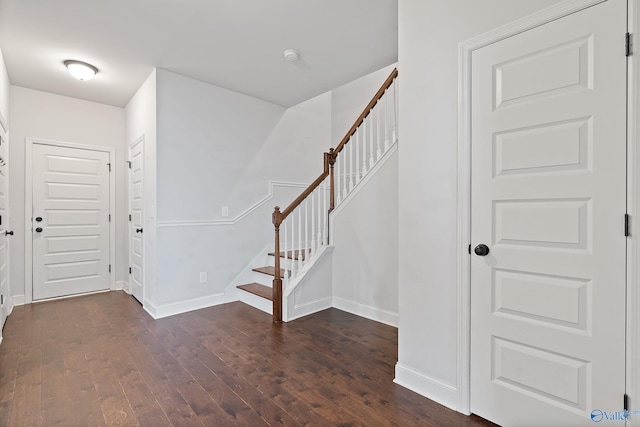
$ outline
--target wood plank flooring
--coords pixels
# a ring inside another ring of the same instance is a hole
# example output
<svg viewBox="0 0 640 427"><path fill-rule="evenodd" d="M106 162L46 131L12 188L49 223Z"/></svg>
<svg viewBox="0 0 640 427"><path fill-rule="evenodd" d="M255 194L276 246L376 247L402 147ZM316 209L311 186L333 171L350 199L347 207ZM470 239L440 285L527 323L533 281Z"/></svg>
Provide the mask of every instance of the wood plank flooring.
<svg viewBox="0 0 640 427"><path fill-rule="evenodd" d="M286 324L272 325L271 316L241 303L232 303L154 321L133 298L122 292L110 292L81 297L17 307L6 323L0 348L0 426L17 426L226 426L475 426L492 425L477 417L466 417L392 383L397 355L397 329L332 309Z"/></svg>

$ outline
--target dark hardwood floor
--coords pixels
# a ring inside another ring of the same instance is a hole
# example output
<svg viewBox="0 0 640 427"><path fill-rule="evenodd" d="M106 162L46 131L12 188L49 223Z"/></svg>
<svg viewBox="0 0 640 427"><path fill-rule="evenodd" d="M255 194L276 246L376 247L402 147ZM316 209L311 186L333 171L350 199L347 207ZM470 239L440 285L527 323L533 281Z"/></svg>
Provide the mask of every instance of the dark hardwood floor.
<svg viewBox="0 0 640 427"><path fill-rule="evenodd" d="M133 298L122 292L111 292L18 307L8 319L3 332L4 340L0 346L0 426L62 425L67 426L111 425L144 426L302 426L478 426L491 424L477 417L466 417L394 384L393 379L397 353L397 329L332 309L286 324L272 325L270 316L241 303L232 303L154 321Z"/></svg>

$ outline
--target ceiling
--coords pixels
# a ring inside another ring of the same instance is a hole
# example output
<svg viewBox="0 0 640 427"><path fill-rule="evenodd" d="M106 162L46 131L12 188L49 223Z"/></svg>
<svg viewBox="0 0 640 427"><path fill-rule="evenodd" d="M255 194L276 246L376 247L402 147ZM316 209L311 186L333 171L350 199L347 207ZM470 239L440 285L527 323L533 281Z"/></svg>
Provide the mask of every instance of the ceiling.
<svg viewBox="0 0 640 427"><path fill-rule="evenodd" d="M397 0L0 0L0 45L8 71L11 84L116 106L124 107L154 68L160 68L287 107L294 105L397 61ZM78 82L69 75L63 64L67 58L89 62L101 71L89 82ZM300 59L293 64L284 60L283 51L290 48L300 51Z"/></svg>

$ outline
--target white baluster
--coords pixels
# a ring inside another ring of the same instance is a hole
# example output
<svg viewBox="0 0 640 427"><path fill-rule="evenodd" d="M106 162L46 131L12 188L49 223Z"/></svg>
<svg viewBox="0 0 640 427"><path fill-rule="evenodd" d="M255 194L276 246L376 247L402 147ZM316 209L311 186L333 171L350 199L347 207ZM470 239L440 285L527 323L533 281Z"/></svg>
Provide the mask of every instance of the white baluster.
<svg viewBox="0 0 640 427"><path fill-rule="evenodd" d="M367 127L368 119L364 118L361 126L362 130L362 136L361 140L362 148L362 176L363 178L367 171L367 158L366 154L367 142L367 135L368 137Z"/></svg>
<svg viewBox="0 0 640 427"><path fill-rule="evenodd" d="M360 157L359 142L361 139L361 135L360 128L358 128L356 132L354 144L355 145L354 149L356 153L355 162L355 166L356 172L355 181L356 185L360 180Z"/></svg>
<svg viewBox="0 0 640 427"><path fill-rule="evenodd" d="M340 163L342 162L338 162L338 154L336 151L335 156L334 171L335 177L335 181L336 203L337 206L340 203L341 199L341 186Z"/></svg>
<svg viewBox="0 0 640 427"><path fill-rule="evenodd" d="M297 273L297 266L296 262L294 258L295 238L295 212L292 212L289 216L291 224L291 242L290 251L292 255L290 262L290 277L293 278Z"/></svg>
<svg viewBox="0 0 640 427"><path fill-rule="evenodd" d="M375 162L374 155L374 147L373 143L374 139L374 111L372 110L369 115L370 118L369 123L369 153L370 157L369 158L369 169L372 169Z"/></svg>
<svg viewBox="0 0 640 427"><path fill-rule="evenodd" d="M343 187L342 194L342 199L346 198L347 194L347 184L348 180L347 173L347 151L348 150L344 149L341 151L342 157L342 165L343 163L342 170L343 178L342 183Z"/></svg>
<svg viewBox="0 0 640 427"><path fill-rule="evenodd" d="M393 109L393 142L391 143L396 143L398 140L398 107L397 84L397 78L393 83L393 102L394 100Z"/></svg>
<svg viewBox="0 0 640 427"><path fill-rule="evenodd" d="M327 189L325 184L323 192L324 196L323 223L322 240L324 245L328 245L327 226L328 228L327 220L328 222L328 215L327 194Z"/></svg>
<svg viewBox="0 0 640 427"><path fill-rule="evenodd" d="M311 245L311 251L314 255L317 249L316 242L317 244L317 242L315 238L315 229L316 231L315 222L316 214L315 205L315 201L316 195L318 190L317 189L310 195L311 199L312 222L311 229L311 236L312 240Z"/></svg>
<svg viewBox="0 0 640 427"><path fill-rule="evenodd" d="M376 140L377 149L376 156L376 160L379 161L382 155L380 140L381 124L380 126L381 120L382 109L381 102L376 103L376 113L377 117L376 124L377 125Z"/></svg>
<svg viewBox="0 0 640 427"><path fill-rule="evenodd" d="M309 220L308 207L309 199L307 198L304 203L305 203L305 236L304 253L304 257L303 264L304 262L305 264L308 259L310 243L309 236Z"/></svg>
<svg viewBox="0 0 640 427"><path fill-rule="evenodd" d="M317 195L318 217L317 238L317 242L318 246L322 246L322 232L321 232L323 219L322 213L321 192L321 187L319 187L318 190Z"/></svg>
<svg viewBox="0 0 640 427"><path fill-rule="evenodd" d="M353 148L356 139L354 134L354 137L350 138L349 141L349 146L350 168L350 184L349 191L352 191L354 187L354 165Z"/></svg>
<svg viewBox="0 0 640 427"><path fill-rule="evenodd" d="M302 260L300 254L301 250L301 240L303 235L302 232L302 210L300 206L299 205L296 209L298 213L298 234L297 247L296 251L298 260L297 259L297 264L298 272L302 267Z"/></svg>
<svg viewBox="0 0 640 427"><path fill-rule="evenodd" d="M390 147L389 140L388 119L389 110L388 106L390 97L389 92L390 91L386 90L384 95L385 99L385 111L384 132L385 136L384 145L385 153Z"/></svg>
<svg viewBox="0 0 640 427"><path fill-rule="evenodd" d="M288 243L287 238L287 220L284 220L281 225L281 227L283 230L283 246L285 256L284 257L281 263L282 264L283 264L282 270L286 270L287 262L288 258L287 253L287 247ZM284 284L284 288L286 288L288 284L288 279L289 279L287 274L284 274L284 278L283 282ZM276 257L280 257L280 256L279 252L275 254Z"/></svg>

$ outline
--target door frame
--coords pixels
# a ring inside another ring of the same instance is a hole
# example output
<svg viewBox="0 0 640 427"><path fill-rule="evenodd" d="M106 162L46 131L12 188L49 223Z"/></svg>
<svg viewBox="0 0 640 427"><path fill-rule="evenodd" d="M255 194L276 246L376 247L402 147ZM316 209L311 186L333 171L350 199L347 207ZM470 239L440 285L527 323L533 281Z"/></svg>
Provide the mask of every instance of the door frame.
<svg viewBox="0 0 640 427"><path fill-rule="evenodd" d="M145 228L145 201L144 197L145 191L145 173L146 167L145 148L146 150L144 133L128 145L127 160L131 166L132 164L131 151L137 144L142 144L143 180L142 226ZM142 261L142 281L141 285L142 289L142 301L140 302L144 307L145 295L145 275L146 263L145 250L146 242L145 235L143 232L142 239L142 250L143 254ZM128 254L127 261L129 267L132 267L132 239L133 235L132 230L131 223L127 222L128 226L127 241L127 248ZM127 174L127 215L132 214L131 193L131 187L132 169L130 167ZM128 276L126 292L132 296L132 276L130 273Z"/></svg>
<svg viewBox="0 0 640 427"><path fill-rule="evenodd" d="M115 152L114 148L43 139L26 137L25 140L25 203L24 236L24 256L25 262L24 303L28 304L33 302L33 260L32 221L31 217L33 201L33 146L37 144L68 148L88 150L109 153L110 164L114 167ZM113 170L109 174L109 206L110 214L112 219L109 223L109 262L112 267L109 277L110 290L116 290L115 271L116 273L115 238L115 216L112 214L115 206L115 174Z"/></svg>
<svg viewBox="0 0 640 427"><path fill-rule="evenodd" d="M457 402L456 410L470 415L471 347L471 279L469 246L471 241L471 97L472 53L476 50L542 25L604 2L617 0L566 0L462 42L458 46L458 128L457 151L457 237L456 248L457 332L456 379ZM631 239L628 246L627 257L627 310L627 338L629 343L627 353L627 393L632 393L632 404L639 402L633 398L640 389L640 380L631 380L630 373L640 373L640 339L636 338L640 332L639 322L631 323L630 313L635 313L640 305L640 293L635 290L640 279L640 269L632 259L637 259L640 254L640 243ZM630 94L638 91L640 80L640 57L632 55L629 64L636 63L637 77L629 71L628 90ZM629 154L627 181L631 178L640 179L640 152L635 153L636 158L632 160L632 150ZM629 188L627 205L631 215L631 206L636 206L635 211L640 212L640 188ZM640 111L640 95L636 92L634 96L629 96L628 117L632 117L635 112ZM640 136L640 129L628 123L628 146ZM640 0L629 0L629 21L637 22L631 10L633 4L633 9L640 19L640 8L637 4ZM640 229L640 215L632 215L632 228ZM640 417L630 417L632 425L640 425ZM624 35L621 31L621 52L624 53ZM636 25L628 24L628 28L634 29ZM636 81L634 86L630 80Z"/></svg>

